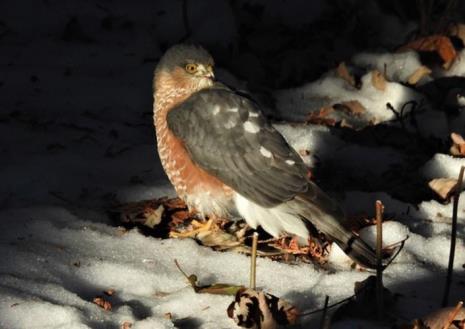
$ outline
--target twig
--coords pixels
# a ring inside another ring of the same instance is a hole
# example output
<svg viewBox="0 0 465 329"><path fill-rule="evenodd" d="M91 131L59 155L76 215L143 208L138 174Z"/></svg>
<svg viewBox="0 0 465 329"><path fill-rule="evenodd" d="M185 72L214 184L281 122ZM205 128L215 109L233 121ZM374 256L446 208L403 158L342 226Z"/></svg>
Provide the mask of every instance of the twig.
<svg viewBox="0 0 465 329"><path fill-rule="evenodd" d="M449 261L447 274L444 293L442 302L442 306L446 306L448 303L450 287L452 281L454 260L455 254L456 241L457 227L457 219L458 205L460 193L462 185L465 166L461 166L457 184L455 187L453 205L452 223L450 248Z"/></svg>
<svg viewBox="0 0 465 329"><path fill-rule="evenodd" d="M329 297L330 296L326 295L325 300L323 312L320 324L320 329L325 329L327 328L326 323L327 312L329 301Z"/></svg>
<svg viewBox="0 0 465 329"><path fill-rule="evenodd" d="M377 311L378 319L381 320L383 316L383 311L384 307L383 302L384 302L383 297L383 285L382 276L383 272L382 255L382 240L383 242L382 233L382 218L384 207L381 201L377 200L376 203L376 224L377 228L376 245L376 253L377 261L376 274L377 272L376 279L376 289Z"/></svg>
<svg viewBox="0 0 465 329"><path fill-rule="evenodd" d="M450 312L448 317L442 328L443 329L448 329L458 313L462 307L463 306L463 302L461 301L459 302L458 302L454 309Z"/></svg>
<svg viewBox="0 0 465 329"><path fill-rule="evenodd" d="M328 309L330 309L334 307L349 301L355 297L356 297L356 294L354 294L340 301L326 307L327 310ZM325 310L325 308L321 308L315 310L302 313L300 313L300 317L312 315L316 313L322 312ZM366 288L363 288L359 291L362 291Z"/></svg>
<svg viewBox="0 0 465 329"><path fill-rule="evenodd" d="M405 244L405 243L409 238L408 234L404 239L400 241L390 245L384 248L385 249L390 249L399 245L399 247L395 254L394 255L390 257L389 261L384 265L384 269L386 269L396 258L399 255L403 248Z"/></svg>
<svg viewBox="0 0 465 329"><path fill-rule="evenodd" d="M250 276L250 288L252 289L256 289L256 263L257 249L258 237L258 233L254 232L253 236L252 247L251 259Z"/></svg>
<svg viewBox="0 0 465 329"><path fill-rule="evenodd" d="M198 292L199 287L197 285L197 276L193 274L192 275L188 275L183 271L178 262L176 258L174 261L176 266L178 269L188 281L190 285L191 285L195 292Z"/></svg>

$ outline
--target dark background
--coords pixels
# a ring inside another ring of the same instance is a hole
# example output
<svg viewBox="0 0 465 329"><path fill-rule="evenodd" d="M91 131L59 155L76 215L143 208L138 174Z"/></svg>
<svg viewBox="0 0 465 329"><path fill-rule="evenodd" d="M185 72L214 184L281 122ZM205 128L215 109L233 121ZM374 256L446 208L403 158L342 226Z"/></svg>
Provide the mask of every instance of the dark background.
<svg viewBox="0 0 465 329"><path fill-rule="evenodd" d="M2 184L0 188L0 205L13 206L55 200L80 198L83 203L103 198L113 198L122 188L133 192L124 192L123 199L153 196L149 188L166 180L157 158L152 120L152 75L157 61L168 47L179 42L200 43L212 53L217 63L217 77L236 87L248 90L272 111L275 101L275 90L298 86L316 79L325 72L350 59L351 55L362 50L393 52L403 44L420 36L444 31L450 22L458 22L465 12L462 1L283 1L213 1L145 1L129 2L120 0L78 1L43 0L37 1L5 1L0 2L0 148ZM317 177L331 189L337 188L338 178L332 183L326 176L344 177L329 164ZM354 185L354 188L377 190L376 176L373 184ZM434 143L426 157L446 146Z"/></svg>

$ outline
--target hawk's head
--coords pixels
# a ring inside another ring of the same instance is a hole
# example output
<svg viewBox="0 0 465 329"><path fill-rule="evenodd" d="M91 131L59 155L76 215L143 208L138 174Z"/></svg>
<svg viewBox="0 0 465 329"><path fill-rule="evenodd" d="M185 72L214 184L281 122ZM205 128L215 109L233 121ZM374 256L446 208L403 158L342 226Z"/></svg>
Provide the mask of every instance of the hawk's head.
<svg viewBox="0 0 465 329"><path fill-rule="evenodd" d="M197 91L213 84L214 73L213 70L214 62L212 57L204 48L195 45L179 44L168 49L159 62L155 71L155 88L163 87L162 84L171 84L171 87L184 88L189 88L193 91Z"/></svg>

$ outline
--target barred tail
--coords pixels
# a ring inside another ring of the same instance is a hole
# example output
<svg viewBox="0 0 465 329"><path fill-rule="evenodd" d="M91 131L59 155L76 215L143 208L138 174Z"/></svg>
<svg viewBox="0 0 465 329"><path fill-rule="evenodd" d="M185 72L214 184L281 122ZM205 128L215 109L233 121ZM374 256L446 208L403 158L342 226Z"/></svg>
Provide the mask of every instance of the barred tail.
<svg viewBox="0 0 465 329"><path fill-rule="evenodd" d="M345 216L341 208L330 198L314 184L310 182L309 189L305 194L301 194L293 200L293 207L300 217L304 218L311 222L318 230L324 234L331 240L335 242L349 257L362 266L369 268L376 268L377 261L375 250L359 237L357 236L344 226Z"/></svg>

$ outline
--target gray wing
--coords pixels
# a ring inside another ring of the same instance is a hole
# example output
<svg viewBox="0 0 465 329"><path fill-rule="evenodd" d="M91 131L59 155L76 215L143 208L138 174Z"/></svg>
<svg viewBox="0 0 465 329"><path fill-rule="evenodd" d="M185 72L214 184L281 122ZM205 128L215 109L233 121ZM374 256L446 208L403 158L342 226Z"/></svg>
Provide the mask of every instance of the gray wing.
<svg viewBox="0 0 465 329"><path fill-rule="evenodd" d="M226 184L243 196L264 207L272 207L291 199L297 194L307 191L309 187L306 176L307 170L299 155L291 148L278 131L273 128L261 114L256 104L250 100L225 88L219 89L212 88L203 90L194 94L181 104L172 109L167 116L168 127L184 144L193 161L200 167Z"/></svg>

